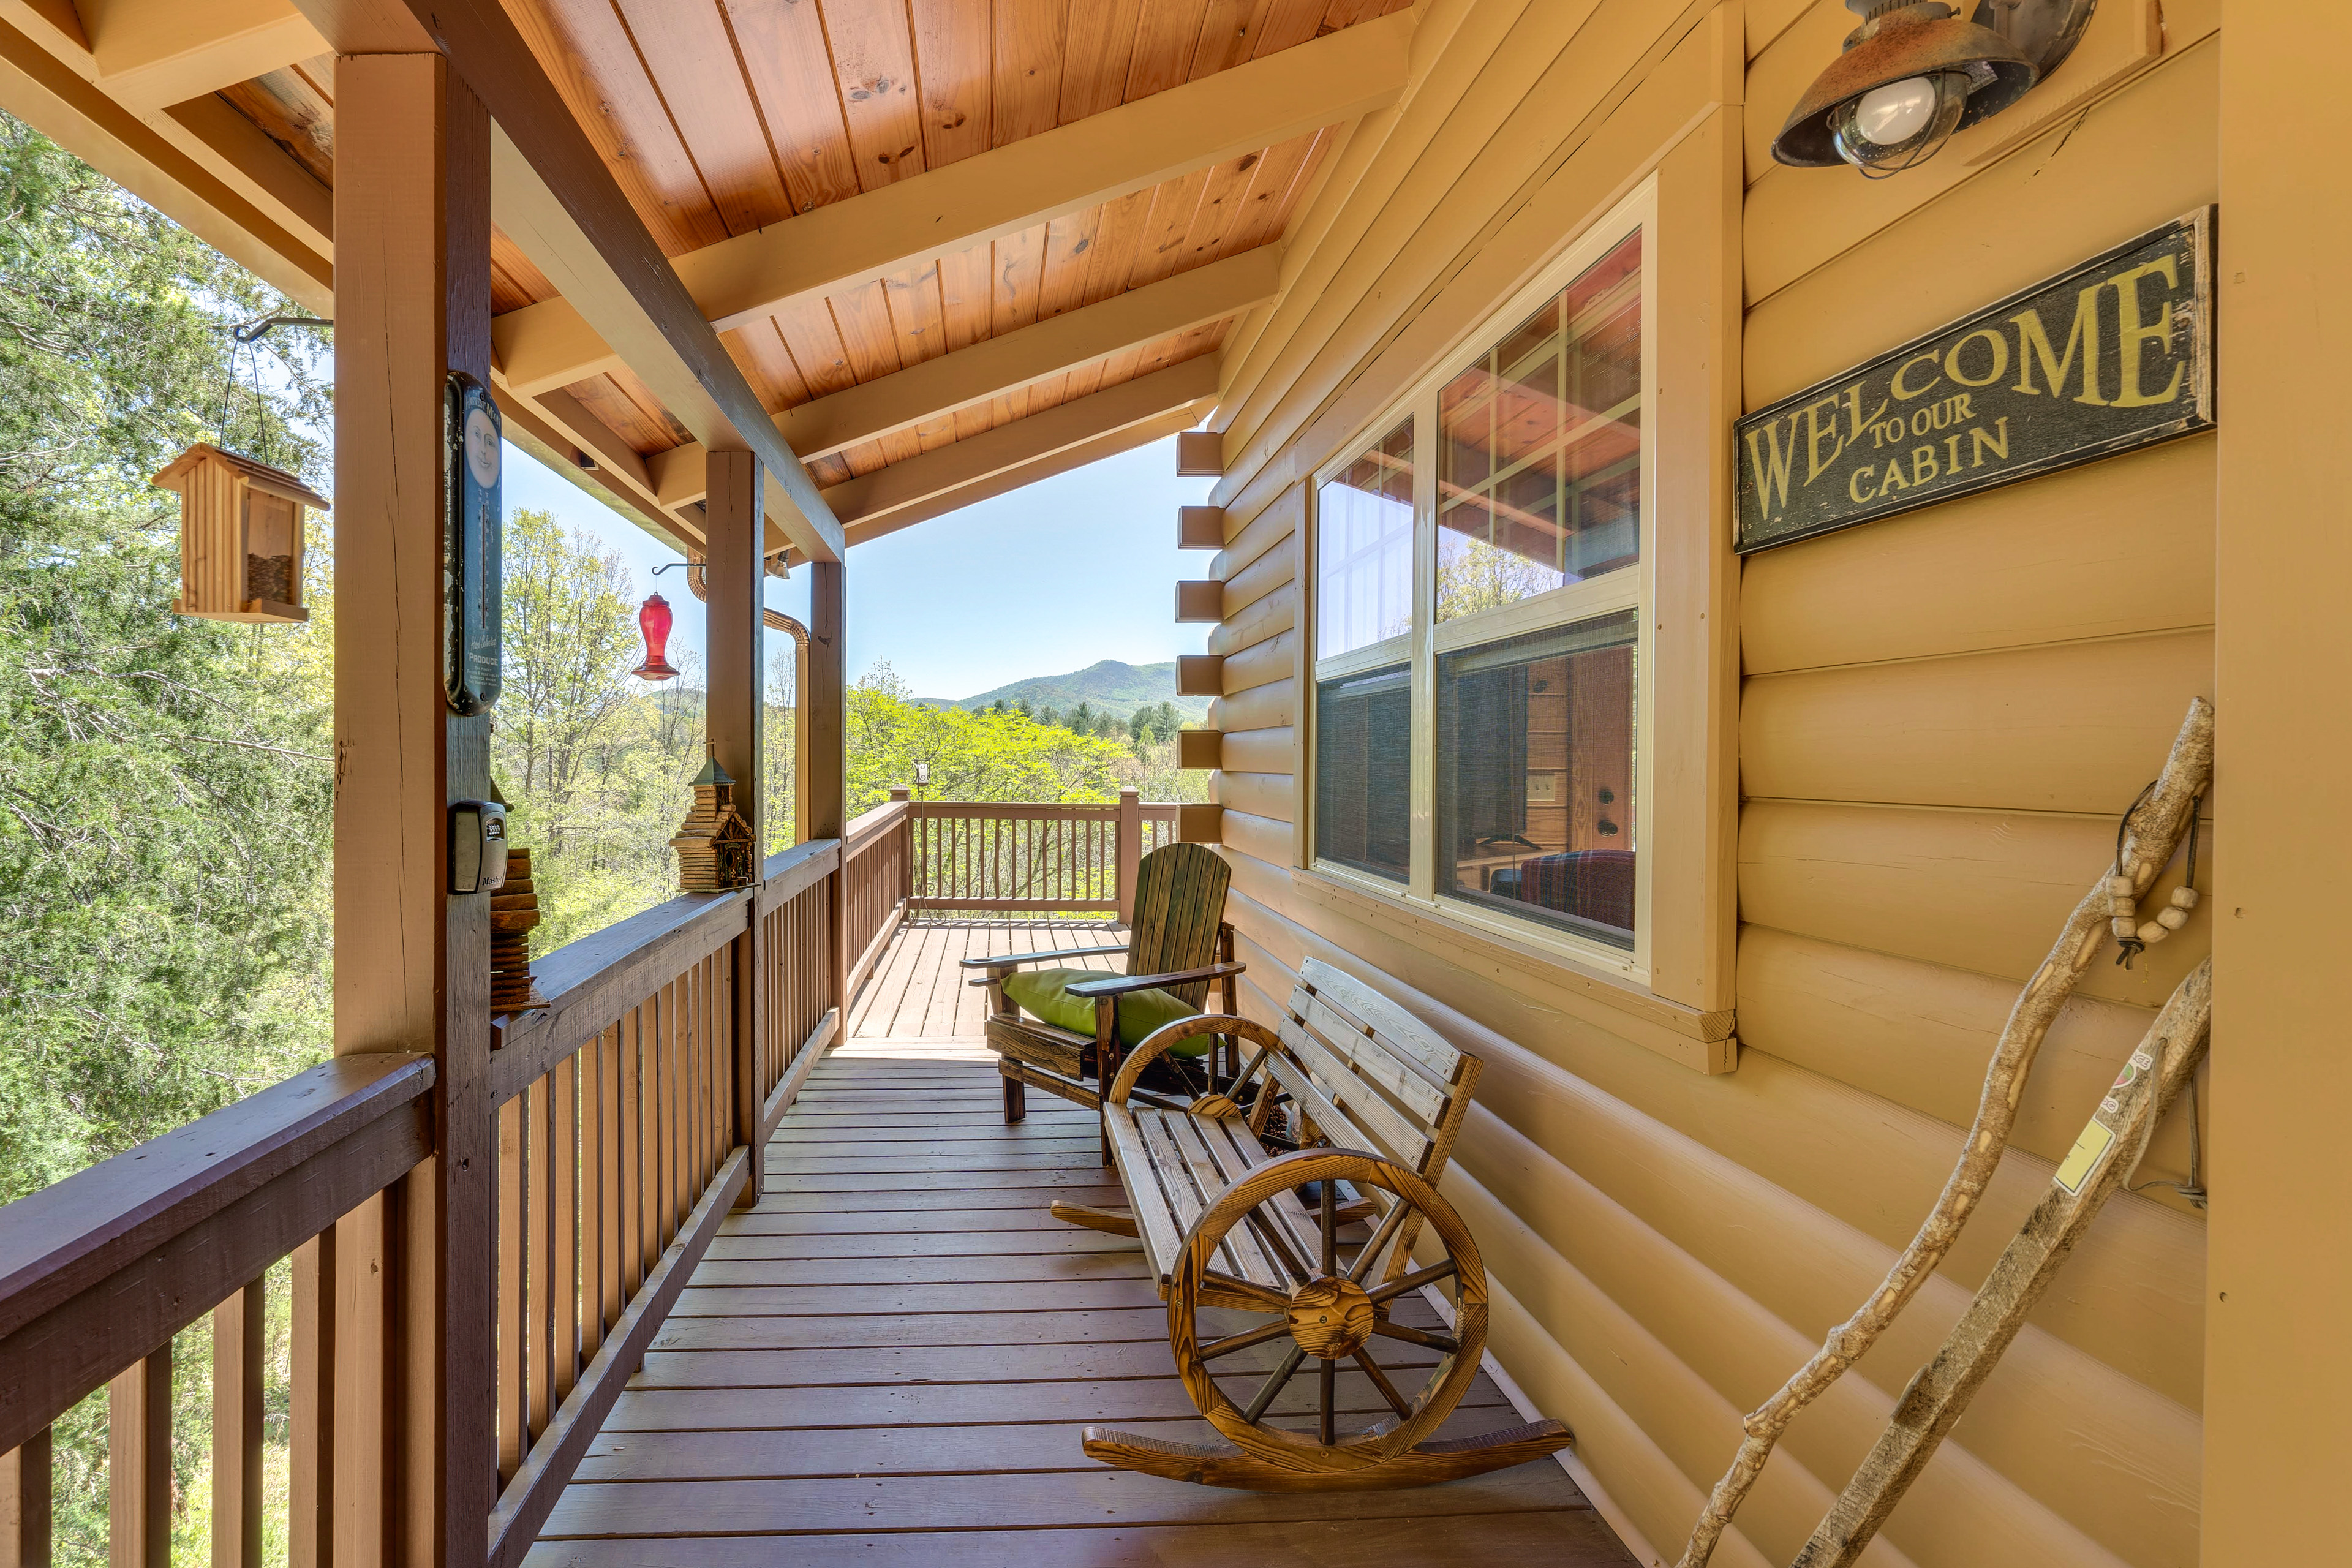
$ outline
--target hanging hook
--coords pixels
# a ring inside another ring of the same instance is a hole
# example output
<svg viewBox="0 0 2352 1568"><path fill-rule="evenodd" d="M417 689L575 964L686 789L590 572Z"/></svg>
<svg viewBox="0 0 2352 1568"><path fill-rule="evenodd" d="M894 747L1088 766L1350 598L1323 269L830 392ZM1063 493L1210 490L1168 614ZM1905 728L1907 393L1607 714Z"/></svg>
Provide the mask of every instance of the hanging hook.
<svg viewBox="0 0 2352 1568"><path fill-rule="evenodd" d="M278 326L332 328L334 320L326 318L287 316L271 316L233 329L232 335L238 344L250 345Z"/></svg>

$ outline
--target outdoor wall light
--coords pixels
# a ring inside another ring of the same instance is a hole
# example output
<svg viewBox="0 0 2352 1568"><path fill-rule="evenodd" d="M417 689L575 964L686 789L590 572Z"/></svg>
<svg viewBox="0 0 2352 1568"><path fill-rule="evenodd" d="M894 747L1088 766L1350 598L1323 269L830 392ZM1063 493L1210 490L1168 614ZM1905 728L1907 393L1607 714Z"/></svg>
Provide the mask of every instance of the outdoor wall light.
<svg viewBox="0 0 2352 1568"><path fill-rule="evenodd" d="M679 672L666 660L666 644L673 625L673 614L667 600L656 592L643 604L638 618L646 650L645 662L631 673L642 679L656 682L678 677Z"/></svg>
<svg viewBox="0 0 2352 1568"><path fill-rule="evenodd" d="M2010 107L2064 60L2087 24L2097 0L1980 0L1966 20L1940 0L1845 0L1848 7L1864 19L1844 41L1843 53L1811 86L1790 115L1770 150L1776 161L1794 166L1853 165L1868 178L1882 178L1917 165L1937 153L1954 132Z"/></svg>

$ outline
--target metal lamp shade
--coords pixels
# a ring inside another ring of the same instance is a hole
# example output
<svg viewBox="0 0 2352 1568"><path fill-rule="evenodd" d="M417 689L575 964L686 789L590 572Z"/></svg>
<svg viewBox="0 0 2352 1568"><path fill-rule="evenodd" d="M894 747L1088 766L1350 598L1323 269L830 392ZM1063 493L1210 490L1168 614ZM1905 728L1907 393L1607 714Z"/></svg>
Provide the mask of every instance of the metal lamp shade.
<svg viewBox="0 0 2352 1568"><path fill-rule="evenodd" d="M2031 58L1993 30L1951 16L1944 5L1931 3L1905 6L1875 19L1850 36L1844 53L1815 79L1791 112L1771 147L1778 163L1804 168L1843 164L1832 137L1832 114L1838 107L1884 85L1941 72L1979 73L1976 68L1990 69L1993 79L1970 93L1957 131L2011 106L2036 84L2042 73Z"/></svg>
<svg viewBox="0 0 2352 1568"><path fill-rule="evenodd" d="M666 599L656 593L649 597L641 607L638 619L646 648L645 662L632 673L641 679L658 681L675 678L680 673L666 660L666 645L673 625L673 613Z"/></svg>

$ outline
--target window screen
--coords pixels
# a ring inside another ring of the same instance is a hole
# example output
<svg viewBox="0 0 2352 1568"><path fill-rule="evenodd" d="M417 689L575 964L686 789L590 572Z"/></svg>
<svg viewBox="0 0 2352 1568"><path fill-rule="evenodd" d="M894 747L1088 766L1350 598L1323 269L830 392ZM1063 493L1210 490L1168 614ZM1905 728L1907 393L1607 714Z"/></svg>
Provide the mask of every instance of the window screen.
<svg viewBox="0 0 2352 1568"><path fill-rule="evenodd" d="M1633 795L1636 612L1626 612L1439 655L1436 686L1437 891L1631 949L1634 931L1636 824Z"/></svg>
<svg viewBox="0 0 2352 1568"><path fill-rule="evenodd" d="M1329 658L1405 633L1411 626L1412 521L1412 420L1408 416L1318 491L1318 658Z"/></svg>
<svg viewBox="0 0 2352 1568"><path fill-rule="evenodd" d="M1409 666L1402 665L1318 683L1316 742L1316 848L1319 858L1402 883L1407 879L1410 795L1409 747L1411 710Z"/></svg>
<svg viewBox="0 0 2352 1568"><path fill-rule="evenodd" d="M1639 554L1642 352L1641 316L1642 234L1624 239L1439 390L1437 618L1442 621L1493 608L1633 564Z"/></svg>

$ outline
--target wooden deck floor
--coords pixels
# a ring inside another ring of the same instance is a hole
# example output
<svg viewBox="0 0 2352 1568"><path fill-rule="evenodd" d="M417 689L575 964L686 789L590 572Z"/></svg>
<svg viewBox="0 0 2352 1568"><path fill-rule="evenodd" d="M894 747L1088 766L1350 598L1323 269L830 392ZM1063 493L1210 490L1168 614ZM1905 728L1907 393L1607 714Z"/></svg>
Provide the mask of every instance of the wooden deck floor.
<svg viewBox="0 0 2352 1568"><path fill-rule="evenodd" d="M776 1563L1057 1567L1068 1564L1397 1565L1472 1563L1632 1563L1559 1466L1547 1462L1423 1490L1297 1496L1238 1493L1121 1472L1085 1458L1078 1429L1092 1421L1195 1442L1211 1436L1172 1372L1162 1310L1130 1242L1057 1225L1045 1211L1053 1198L1123 1205L1099 1160L1093 1116L1040 1095L1021 1126L1004 1126L992 1059L971 1035L959 1038L951 959L992 942L1068 947L1100 931L998 927L908 929L853 1012L854 1035L816 1068L767 1152L768 1196L727 1222L527 1558L530 1568L739 1568ZM1519 1419L1483 1375L1444 1435L1485 1431Z"/></svg>

